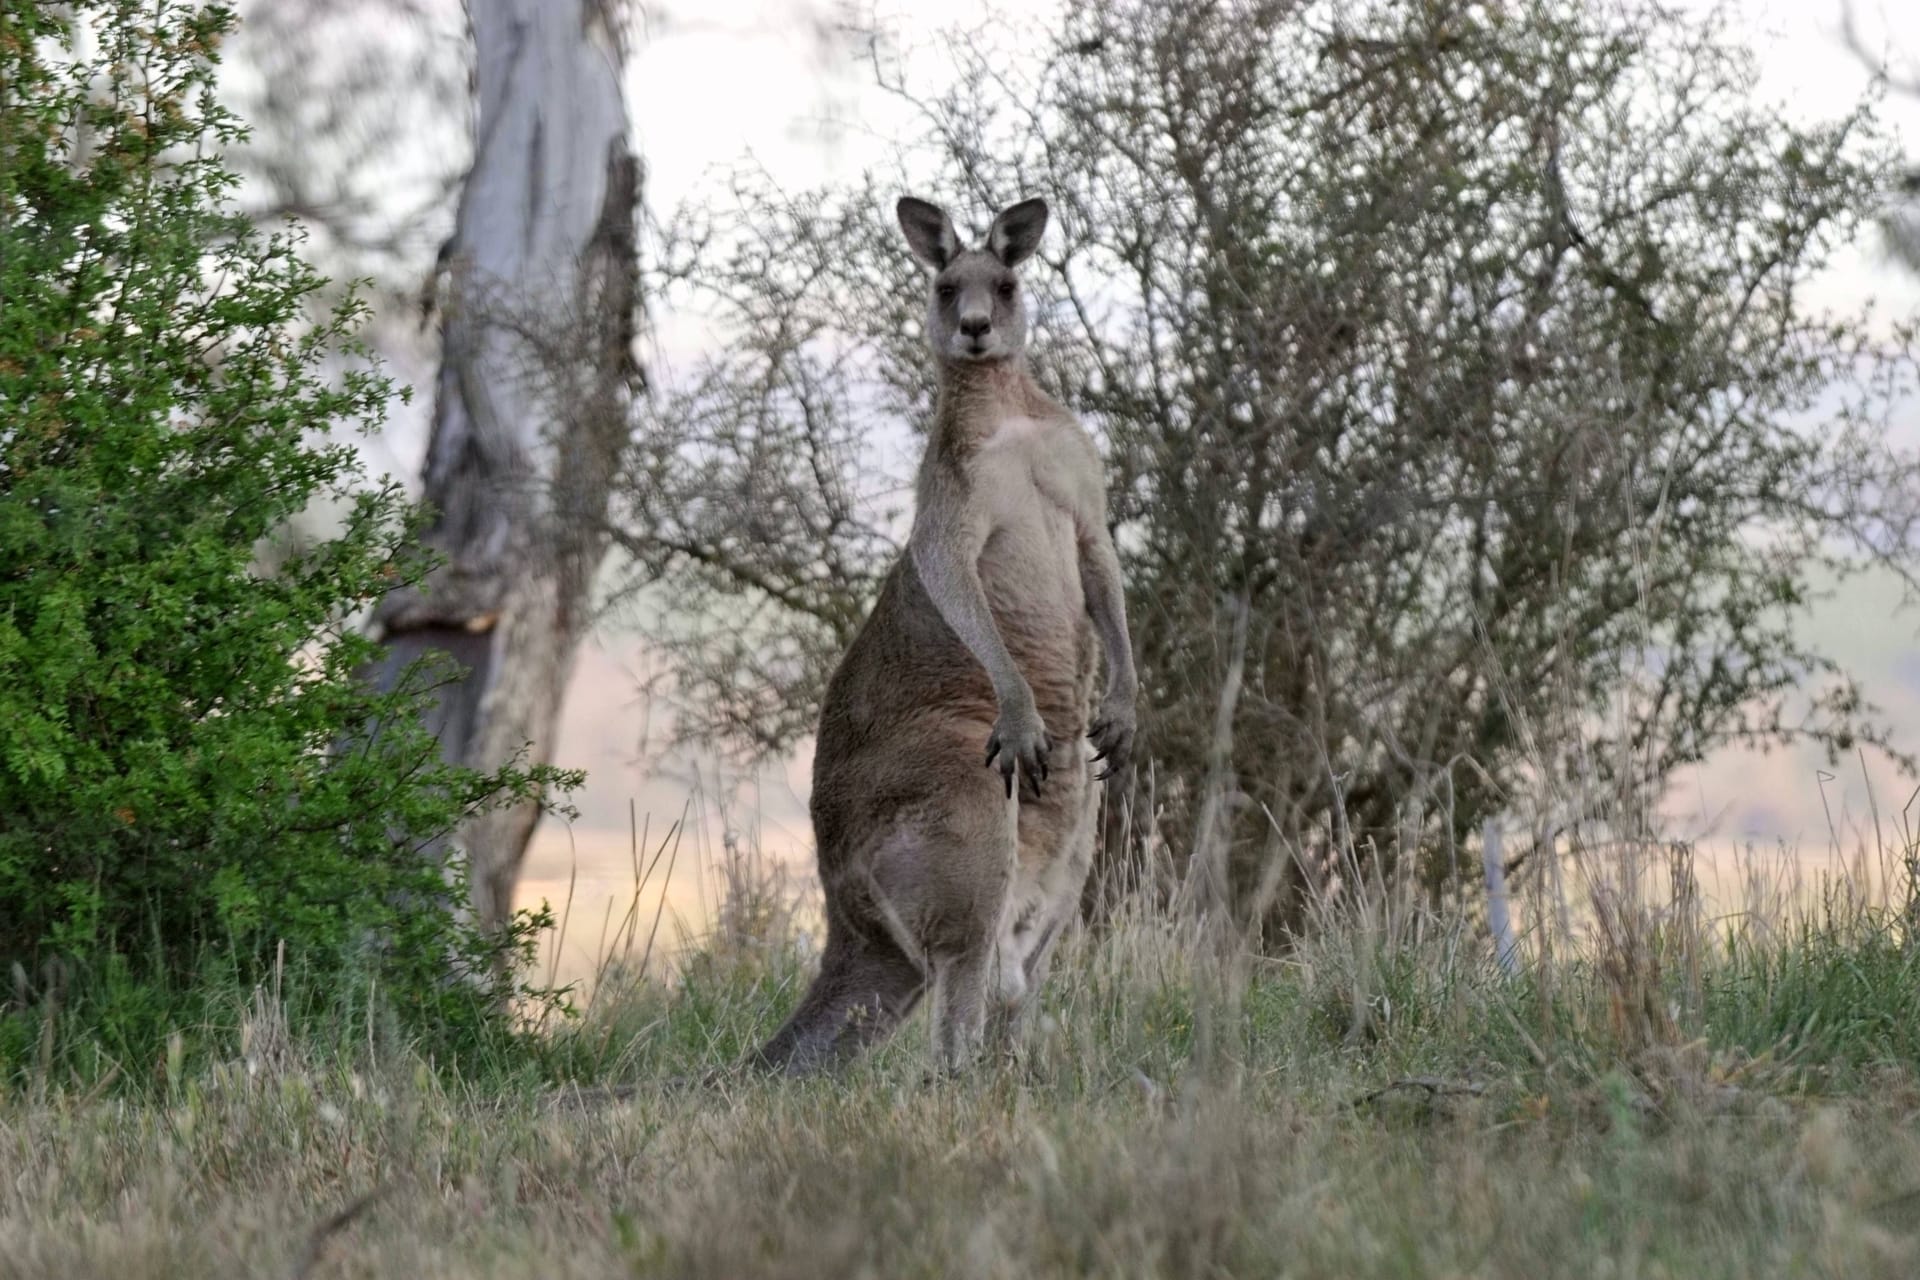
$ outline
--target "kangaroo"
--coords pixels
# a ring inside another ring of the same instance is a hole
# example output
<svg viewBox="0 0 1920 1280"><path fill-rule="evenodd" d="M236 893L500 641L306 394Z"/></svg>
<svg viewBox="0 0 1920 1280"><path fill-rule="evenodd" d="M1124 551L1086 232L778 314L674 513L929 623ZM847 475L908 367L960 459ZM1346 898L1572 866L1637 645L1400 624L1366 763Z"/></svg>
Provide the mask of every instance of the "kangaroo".
<svg viewBox="0 0 1920 1280"><path fill-rule="evenodd" d="M891 1032L929 989L936 1069L959 1070L982 1051L989 1017L1008 1035L1045 975L1054 941L1077 908L1094 846L1095 783L1126 768L1136 730L1136 679L1099 455L1078 420L1036 386L1025 365L1026 319L1015 269L1037 249L1049 215L1044 201L1029 198L996 215L983 247L967 249L940 207L905 197L896 212L911 250L933 271L926 331L940 373L937 407L917 480L916 514L907 546L827 687L819 725L810 804L828 924L820 972L795 1014L756 1055L760 1064L797 1075L830 1066ZM1096 637L1105 659L1106 685L1092 720Z"/></svg>

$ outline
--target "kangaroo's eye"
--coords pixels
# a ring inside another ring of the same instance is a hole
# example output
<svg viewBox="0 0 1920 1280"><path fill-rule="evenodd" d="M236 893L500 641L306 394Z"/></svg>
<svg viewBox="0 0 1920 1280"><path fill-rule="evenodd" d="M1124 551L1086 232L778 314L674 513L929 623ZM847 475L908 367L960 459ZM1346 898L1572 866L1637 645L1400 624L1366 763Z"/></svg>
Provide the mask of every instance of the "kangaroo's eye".
<svg viewBox="0 0 1920 1280"><path fill-rule="evenodd" d="M1015 284L1011 281L1002 281L998 286L998 295L1002 301L1011 301L1015 294Z"/></svg>
<svg viewBox="0 0 1920 1280"><path fill-rule="evenodd" d="M958 291L954 285L943 284L936 289L937 296L941 302L951 302L955 297Z"/></svg>

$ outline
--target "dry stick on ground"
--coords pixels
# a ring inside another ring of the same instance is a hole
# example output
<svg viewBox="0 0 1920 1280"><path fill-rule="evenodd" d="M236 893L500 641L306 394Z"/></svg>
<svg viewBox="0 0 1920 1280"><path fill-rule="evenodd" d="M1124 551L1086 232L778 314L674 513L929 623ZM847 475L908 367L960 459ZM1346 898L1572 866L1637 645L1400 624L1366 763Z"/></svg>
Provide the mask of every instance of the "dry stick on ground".
<svg viewBox="0 0 1920 1280"><path fill-rule="evenodd" d="M322 1259L327 1245L332 1238L363 1215L376 1201L388 1194L394 1184L384 1183L376 1186L338 1211L315 1227L309 1235L306 1247L291 1273L293 1280L305 1280Z"/></svg>
<svg viewBox="0 0 1920 1280"><path fill-rule="evenodd" d="M599 1107L632 1101L646 1091L669 1095L692 1091L720 1089L731 1080L742 1078L743 1072L736 1064L693 1073L682 1073L653 1079L647 1082L588 1086L575 1082L568 1082L549 1089L543 1103L551 1109L585 1111Z"/></svg>
<svg viewBox="0 0 1920 1280"><path fill-rule="evenodd" d="M1429 1104L1444 1096L1482 1096L1485 1091L1482 1085L1466 1081L1452 1081L1437 1077L1417 1076L1397 1079L1356 1099L1352 1105L1356 1110L1368 1106L1389 1095L1403 1090L1416 1089L1425 1090L1425 1101Z"/></svg>

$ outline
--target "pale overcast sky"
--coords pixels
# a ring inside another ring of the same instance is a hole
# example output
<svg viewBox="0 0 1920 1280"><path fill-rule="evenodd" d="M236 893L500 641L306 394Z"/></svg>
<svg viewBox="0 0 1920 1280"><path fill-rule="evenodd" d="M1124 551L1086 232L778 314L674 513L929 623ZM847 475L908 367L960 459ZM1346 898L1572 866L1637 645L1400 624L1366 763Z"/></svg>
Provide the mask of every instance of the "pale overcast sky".
<svg viewBox="0 0 1920 1280"><path fill-rule="evenodd" d="M777 0L703 0L698 19L659 20L635 54L629 79L630 102L649 174L648 200L659 213L700 194L717 170L749 160L794 187L852 175L887 156L887 138L902 125L898 105L872 88L856 58L819 40L795 5ZM630 803L657 835L681 813L697 783L706 797L719 793L712 764L684 754L663 760L641 748L649 709L635 686L643 655L618 635L604 637L583 655L566 711L558 762L591 770L577 823L544 822L529 860L522 901L561 900L577 874L567 968L595 950L603 912L619 917L631 888L627 816ZM1817 758L1792 751L1765 756L1728 752L1677 786L1670 808L1677 831L1723 845L1750 840L1816 855L1828 848L1828 812L1843 824L1868 814L1867 793L1858 763L1823 781ZM1682 0L1682 9L1723 8L1760 55L1762 97L1805 119L1846 112L1868 89L1870 77L1841 41L1838 0ZM1889 584L1859 582L1820 608L1813 628L1901 725L1906 746L1920 749L1920 654L1914 643L1920 616L1892 617L1897 594ZM790 856L800 876L810 876L804 796L807 762L803 757L749 785L730 811L731 823L766 848ZM1822 300L1845 307L1871 297L1895 311L1920 312L1920 286L1888 265L1870 245L1860 245L1821 283ZM681 853L670 906L691 920L699 918L716 891L710 859L718 854L724 825L710 811ZM1865 0L1857 9L1867 40L1920 59L1920 4ZM947 0L892 0L877 6L883 23L905 46L928 44L958 12ZM670 380L698 355L699 329L657 314L653 376ZM1897 812L1914 789L1888 769L1870 764L1875 800L1883 814ZM1883 112L1912 150L1920 153L1920 103L1895 100ZM1046 30L1052 2L1002 8L1036 33ZM1908 429L1920 440L1920 405Z"/></svg>

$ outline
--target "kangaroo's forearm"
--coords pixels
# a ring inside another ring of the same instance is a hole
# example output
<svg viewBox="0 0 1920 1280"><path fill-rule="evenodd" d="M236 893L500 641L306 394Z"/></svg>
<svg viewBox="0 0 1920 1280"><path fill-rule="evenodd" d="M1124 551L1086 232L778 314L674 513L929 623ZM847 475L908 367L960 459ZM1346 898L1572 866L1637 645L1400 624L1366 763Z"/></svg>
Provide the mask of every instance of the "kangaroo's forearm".
<svg viewBox="0 0 1920 1280"><path fill-rule="evenodd" d="M1137 681L1125 611L1124 594L1119 563L1109 536L1103 530L1081 544L1080 571L1087 612L1100 639L1106 664L1109 692L1133 695Z"/></svg>
<svg viewBox="0 0 1920 1280"><path fill-rule="evenodd" d="M989 675L997 698L1003 707L1031 697L1027 684L1017 668L993 618L976 567L953 549L933 542L913 542L909 549L916 572L941 617Z"/></svg>

